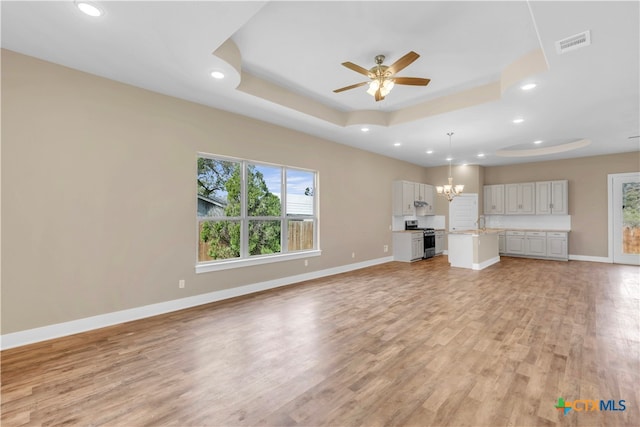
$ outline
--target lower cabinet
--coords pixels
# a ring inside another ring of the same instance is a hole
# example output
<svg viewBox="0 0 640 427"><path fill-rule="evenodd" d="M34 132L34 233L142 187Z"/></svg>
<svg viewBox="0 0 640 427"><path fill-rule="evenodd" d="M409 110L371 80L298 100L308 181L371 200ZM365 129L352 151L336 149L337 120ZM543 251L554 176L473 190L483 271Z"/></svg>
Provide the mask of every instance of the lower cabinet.
<svg viewBox="0 0 640 427"><path fill-rule="evenodd" d="M505 232L504 251L500 248L500 254L539 258L543 258L563 260L568 260L568 232L540 231L523 231L509 230Z"/></svg>
<svg viewBox="0 0 640 427"><path fill-rule="evenodd" d="M564 232L547 232L546 246L547 256L555 258L568 259L568 233Z"/></svg>
<svg viewBox="0 0 640 427"><path fill-rule="evenodd" d="M504 254L506 251L506 236L505 232L501 232L498 234L499 254Z"/></svg>
<svg viewBox="0 0 640 427"><path fill-rule="evenodd" d="M414 261L422 259L424 252L424 236L422 231L416 232L402 231L393 233L393 248L394 260L408 262Z"/></svg>
<svg viewBox="0 0 640 427"><path fill-rule="evenodd" d="M510 254L516 254L525 255L525 232L519 231L506 231L505 239L506 243L505 253Z"/></svg>
<svg viewBox="0 0 640 427"><path fill-rule="evenodd" d="M442 254L444 250L444 243L445 235L444 231L440 230L436 230L435 233L435 251L436 255Z"/></svg>
<svg viewBox="0 0 640 427"><path fill-rule="evenodd" d="M538 256L546 257L546 232L525 232L525 255Z"/></svg>

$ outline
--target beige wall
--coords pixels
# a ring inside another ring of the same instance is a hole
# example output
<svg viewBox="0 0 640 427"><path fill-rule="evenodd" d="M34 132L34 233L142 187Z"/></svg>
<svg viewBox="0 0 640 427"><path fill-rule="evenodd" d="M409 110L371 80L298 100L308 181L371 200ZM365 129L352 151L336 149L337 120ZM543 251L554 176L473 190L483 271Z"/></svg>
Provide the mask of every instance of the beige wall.
<svg viewBox="0 0 640 427"><path fill-rule="evenodd" d="M608 174L640 171L640 152L634 152L611 155L580 158L504 166L487 167L484 171L484 184L497 184L568 179L569 184L569 208L572 230L569 236L569 254L574 255L604 257L608 257Z"/></svg>
<svg viewBox="0 0 640 427"><path fill-rule="evenodd" d="M383 244L391 245L391 182L398 179L436 184L447 182L448 167L426 169L251 119L139 89L3 50L2 55L2 83L1 234L2 334L185 297L384 257ZM300 260L196 275L194 269L197 243L195 181L197 151L227 155L318 170L320 175L321 231L322 256L309 259L309 268ZM570 240L570 253L588 256L607 256L607 173L640 171L640 155L636 153L499 167L454 167L454 183L465 183L465 191L481 193L482 184L569 179L569 200L573 229ZM448 216L448 201L437 196L436 214ZM186 279L187 288L178 290L178 279Z"/></svg>
<svg viewBox="0 0 640 427"><path fill-rule="evenodd" d="M383 245L391 245L391 191L393 179L428 182L425 168L341 145L248 118L168 97L3 50L2 69L2 330L4 334L185 297L390 256L383 252ZM308 267L300 260L195 275L196 244L197 246L195 181L197 152L220 154L319 170L322 256L309 259ZM178 289L178 279L186 279L186 289Z"/></svg>

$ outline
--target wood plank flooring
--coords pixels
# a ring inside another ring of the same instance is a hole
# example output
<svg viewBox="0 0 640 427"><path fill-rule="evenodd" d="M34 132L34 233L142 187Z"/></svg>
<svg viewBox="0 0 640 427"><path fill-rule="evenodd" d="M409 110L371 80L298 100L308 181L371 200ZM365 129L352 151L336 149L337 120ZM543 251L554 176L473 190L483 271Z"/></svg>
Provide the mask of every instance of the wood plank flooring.
<svg viewBox="0 0 640 427"><path fill-rule="evenodd" d="M446 256L411 264L394 262L274 290L2 352L1 425L184 426L636 426L640 424L640 273L639 267L570 261L561 262L503 257L501 262L480 272L448 268ZM625 411L570 411L567 415L555 408L559 396L568 401L582 399L625 401Z"/></svg>

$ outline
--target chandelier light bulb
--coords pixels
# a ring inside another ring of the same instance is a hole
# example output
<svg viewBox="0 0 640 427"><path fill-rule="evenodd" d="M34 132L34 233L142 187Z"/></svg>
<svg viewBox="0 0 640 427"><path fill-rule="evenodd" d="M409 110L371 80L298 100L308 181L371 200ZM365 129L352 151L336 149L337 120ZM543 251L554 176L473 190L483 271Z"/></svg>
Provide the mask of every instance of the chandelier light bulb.
<svg viewBox="0 0 640 427"><path fill-rule="evenodd" d="M447 159L449 162L449 171L448 184L440 186L436 186L437 193L447 198L450 203L454 198L462 193L464 189L464 185L459 184L455 185L453 184L451 160L454 158L450 155ZM453 134L453 132L446 133L449 137L450 153L451 151L451 137Z"/></svg>

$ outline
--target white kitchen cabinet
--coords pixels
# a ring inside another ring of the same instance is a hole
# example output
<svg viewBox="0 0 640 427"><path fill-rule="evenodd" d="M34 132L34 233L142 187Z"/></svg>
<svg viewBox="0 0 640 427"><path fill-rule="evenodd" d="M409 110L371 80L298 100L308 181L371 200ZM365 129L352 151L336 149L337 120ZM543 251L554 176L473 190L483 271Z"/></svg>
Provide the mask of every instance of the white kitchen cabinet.
<svg viewBox="0 0 640 427"><path fill-rule="evenodd" d="M425 193L425 188L426 184L416 183L414 183L414 201L424 201Z"/></svg>
<svg viewBox="0 0 640 427"><path fill-rule="evenodd" d="M521 231L506 231L505 235L506 251L505 253L510 254L514 254L525 255L525 232Z"/></svg>
<svg viewBox="0 0 640 427"><path fill-rule="evenodd" d="M505 214L535 214L535 185L534 181L529 183L505 184Z"/></svg>
<svg viewBox="0 0 640 427"><path fill-rule="evenodd" d="M504 195L505 187L502 183L498 185L486 185L483 187L484 197L484 215L495 214L504 214Z"/></svg>
<svg viewBox="0 0 640 427"><path fill-rule="evenodd" d="M393 216L404 216L415 215L414 196L415 198L415 184L407 181L394 181L393 186Z"/></svg>
<svg viewBox="0 0 640 427"><path fill-rule="evenodd" d="M546 257L546 249L547 243L546 236L546 232L525 232L525 255L537 257Z"/></svg>
<svg viewBox="0 0 640 427"><path fill-rule="evenodd" d="M408 231L393 232L393 248L394 260L398 261L409 262L422 259L424 252L424 235L422 231L412 232Z"/></svg>
<svg viewBox="0 0 640 427"><path fill-rule="evenodd" d="M435 215L435 190L434 186L426 184L421 184L424 185L424 200L427 204L425 212L426 215Z"/></svg>
<svg viewBox="0 0 640 427"><path fill-rule="evenodd" d="M434 187L430 185L421 183L414 183L414 200L421 203L415 207L415 215L435 215L434 202Z"/></svg>
<svg viewBox="0 0 640 427"><path fill-rule="evenodd" d="M442 254L444 250L444 244L445 234L444 230L436 230L435 233L435 251L436 255Z"/></svg>
<svg viewBox="0 0 640 427"><path fill-rule="evenodd" d="M424 233L412 233L412 260L418 260L423 258L424 254Z"/></svg>
<svg viewBox="0 0 640 427"><path fill-rule="evenodd" d="M548 257L562 259L568 259L568 233L564 232L547 232L546 247L546 254Z"/></svg>
<svg viewBox="0 0 640 427"><path fill-rule="evenodd" d="M568 180L559 180L557 181L552 181L536 182L536 189L535 193L536 203L536 214L541 215L568 215Z"/></svg>
<svg viewBox="0 0 640 427"><path fill-rule="evenodd" d="M434 193L435 191L433 186L427 184L404 181L394 181L393 186L393 216L400 216L427 215L435 215L435 198Z"/></svg>
<svg viewBox="0 0 640 427"><path fill-rule="evenodd" d="M503 254L506 253L506 237L505 232L500 232L498 235L498 240L499 254Z"/></svg>
<svg viewBox="0 0 640 427"><path fill-rule="evenodd" d="M508 230L505 234L506 246L505 251L505 255L510 255L561 260L568 260L568 232L564 231L524 231Z"/></svg>

